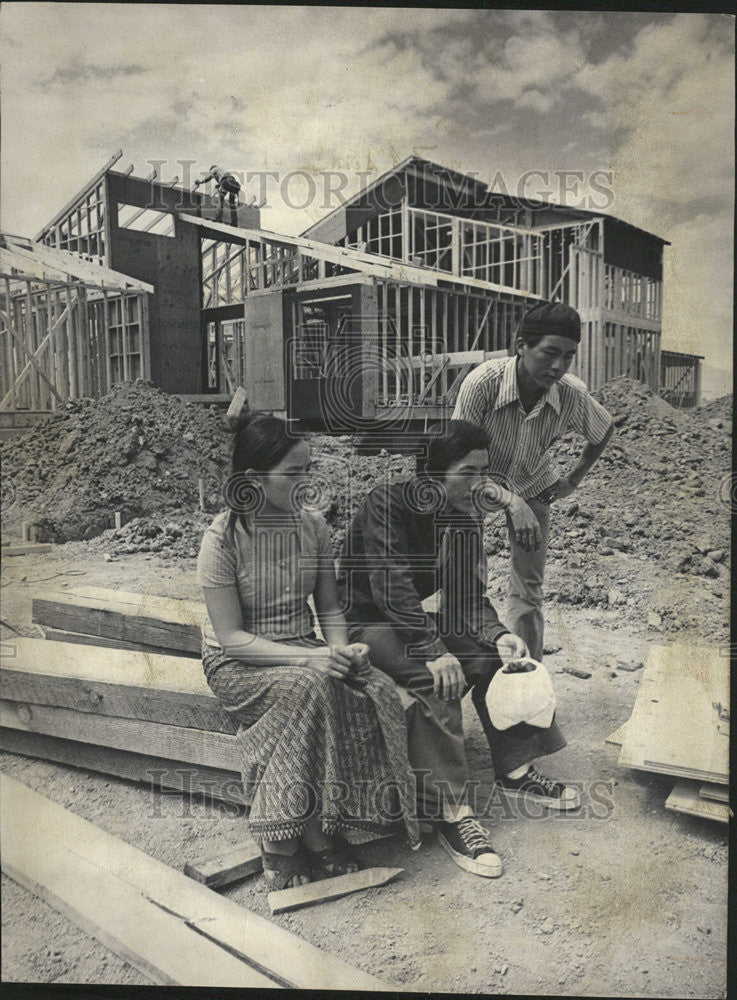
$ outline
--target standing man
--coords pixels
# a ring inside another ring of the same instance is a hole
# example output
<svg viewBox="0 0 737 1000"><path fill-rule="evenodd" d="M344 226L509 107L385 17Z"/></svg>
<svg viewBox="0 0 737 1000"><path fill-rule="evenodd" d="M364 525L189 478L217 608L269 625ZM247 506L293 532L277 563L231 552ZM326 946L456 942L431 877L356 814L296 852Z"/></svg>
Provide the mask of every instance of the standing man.
<svg viewBox="0 0 737 1000"><path fill-rule="evenodd" d="M543 653L543 584L549 534L550 504L571 495L605 449L614 429L609 413L591 396L583 382L568 372L580 343L581 325L579 313L562 303L550 302L535 306L524 315L516 338L514 358L486 361L470 373L462 382L452 420L467 420L485 429L489 436L489 477L507 488L501 490L500 501L506 510L511 552L508 616L509 628L527 643L531 657L541 661ZM576 465L561 478L550 453L553 443L567 430L574 430L587 441Z"/></svg>
<svg viewBox="0 0 737 1000"><path fill-rule="evenodd" d="M222 217L226 196L228 198L229 206L233 211L237 206L237 197L241 189L241 185L233 174L223 170L214 164L206 177L201 180L195 180L194 184L195 188L211 180L215 180L219 204L218 213L218 220Z"/></svg>

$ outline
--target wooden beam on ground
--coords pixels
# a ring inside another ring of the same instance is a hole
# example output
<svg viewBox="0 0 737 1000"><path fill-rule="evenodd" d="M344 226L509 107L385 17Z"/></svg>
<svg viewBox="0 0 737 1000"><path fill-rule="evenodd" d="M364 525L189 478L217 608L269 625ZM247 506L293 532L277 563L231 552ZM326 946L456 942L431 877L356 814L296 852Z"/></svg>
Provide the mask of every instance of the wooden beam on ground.
<svg viewBox="0 0 737 1000"><path fill-rule="evenodd" d="M268 982L299 989L391 990L397 988L339 960L190 879L5 775L0 776L3 870L28 888L43 894L46 900L112 947L124 949L152 971L144 973L165 982L197 986L254 985L257 976L262 989ZM167 931L177 929L176 943Z"/></svg>
<svg viewBox="0 0 737 1000"><path fill-rule="evenodd" d="M209 692L200 694L153 688L138 684L107 683L88 678L58 676L51 672L43 673L29 672L5 664L0 672L0 691L5 701L71 710L102 716L156 723L212 732L234 734L236 727L217 699ZM97 654L91 650L92 655L104 656L100 650ZM195 669L201 665L194 660Z"/></svg>
<svg viewBox="0 0 737 1000"><path fill-rule="evenodd" d="M193 656L192 652L168 649L162 654L162 647L149 645L144 643L87 634L55 629L40 625L46 639L52 641L94 646L102 648L124 649L151 653L159 655L176 656L192 660Z"/></svg>
<svg viewBox="0 0 737 1000"><path fill-rule="evenodd" d="M0 727L0 749L13 753L50 761L144 784L164 793L173 792L189 795L199 795L241 807L245 805L245 796L239 772L204 767L144 754L91 744L80 743L73 740Z"/></svg>
<svg viewBox="0 0 737 1000"><path fill-rule="evenodd" d="M51 551L53 545L46 543L31 543L33 544L10 545L3 545L0 551L3 557L8 556L15 556L31 554L42 554Z"/></svg>
<svg viewBox="0 0 737 1000"><path fill-rule="evenodd" d="M725 823L729 821L730 810L727 804L703 798L699 795L698 783L690 781L680 781L675 786L665 803L666 809L686 814L715 820Z"/></svg>
<svg viewBox="0 0 737 1000"><path fill-rule="evenodd" d="M186 862L184 868L185 875L211 888L219 888L229 885L250 875L261 872L263 867L260 847L254 841L250 840L235 847L226 849L214 855L198 861Z"/></svg>
<svg viewBox="0 0 737 1000"><path fill-rule="evenodd" d="M234 735L135 719L96 715L85 711L0 699L0 726L135 752L144 746L150 755L208 767L237 771L240 765L240 752Z"/></svg>
<svg viewBox="0 0 737 1000"><path fill-rule="evenodd" d="M721 786L710 783L703 783L699 789L699 795L703 798L724 803L729 803L729 788L725 786Z"/></svg>
<svg viewBox="0 0 737 1000"><path fill-rule="evenodd" d="M268 894L268 902L272 915L339 898L357 891L382 886L396 879L405 870L390 868L368 868L351 873L321 880L292 888L272 892Z"/></svg>
<svg viewBox="0 0 737 1000"><path fill-rule="evenodd" d="M191 929L180 917L169 912L140 889L129 884L124 873L112 873L108 867L90 860L81 850L80 837L93 838L99 834L114 843L116 839L5 775L0 778L3 804L3 871L113 950L155 983L173 985L256 987L272 989L281 984ZM33 838L28 838L25 822L36 819Z"/></svg>
<svg viewBox="0 0 737 1000"><path fill-rule="evenodd" d="M61 630L102 636L129 641L166 650L177 650L199 655L202 647L201 624L205 615L204 604L149 595L98 588L75 588L69 591L40 593L32 602L32 619L34 623Z"/></svg>

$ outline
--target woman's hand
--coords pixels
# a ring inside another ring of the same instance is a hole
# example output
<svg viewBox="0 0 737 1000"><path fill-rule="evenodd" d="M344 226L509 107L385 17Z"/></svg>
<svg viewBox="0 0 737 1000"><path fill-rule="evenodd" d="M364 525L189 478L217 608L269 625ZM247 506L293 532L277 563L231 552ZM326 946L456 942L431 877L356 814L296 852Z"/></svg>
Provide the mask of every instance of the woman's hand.
<svg viewBox="0 0 737 1000"><path fill-rule="evenodd" d="M515 660L525 658L529 656L529 651L523 639L515 634L511 633L504 633L497 639L496 644L500 659L506 664L511 660Z"/></svg>
<svg viewBox="0 0 737 1000"><path fill-rule="evenodd" d="M351 647L330 645L310 649L304 659L304 663L308 668L335 678L344 680L351 674L352 658L348 651Z"/></svg>
<svg viewBox="0 0 737 1000"><path fill-rule="evenodd" d="M370 647L364 643L357 642L352 644L342 647L343 652L347 653L351 658L353 673L358 676L370 673L370 665L368 655Z"/></svg>

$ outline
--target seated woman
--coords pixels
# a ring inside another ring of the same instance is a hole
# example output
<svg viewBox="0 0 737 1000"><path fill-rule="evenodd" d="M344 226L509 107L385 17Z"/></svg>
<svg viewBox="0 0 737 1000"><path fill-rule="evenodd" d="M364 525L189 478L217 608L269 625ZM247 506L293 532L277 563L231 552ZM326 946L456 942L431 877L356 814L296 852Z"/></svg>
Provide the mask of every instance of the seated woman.
<svg viewBox="0 0 737 1000"><path fill-rule="evenodd" d="M203 644L203 664L208 684L237 723L251 834L262 847L264 871L271 888L281 888L356 870L361 862L338 832L350 828L384 833L402 821L411 846L419 845L413 782L407 758L407 739L403 712L392 682L368 665L365 645L349 645L346 622L339 607L329 530L322 516L303 508L300 499L307 485L310 456L308 442L289 432L284 421L255 412L245 417L235 436L231 474L226 491L227 510L217 516L203 537L198 563L198 581L203 586L208 615ZM325 642L317 639L308 599L312 595Z"/></svg>
<svg viewBox="0 0 737 1000"><path fill-rule="evenodd" d="M461 697L473 685L473 701L487 736L498 783L507 791L563 810L577 806L575 791L538 773L532 765L533 758L559 750L566 743L555 721L545 730L522 722L502 732L493 728L484 699L492 677L503 663L528 654L524 641L507 630L486 597L487 572L479 504L488 468L488 437L485 431L465 421L453 421L429 439L422 474L409 482L385 483L373 488L348 528L339 565L338 579L352 639L370 644L372 664L391 676L414 699L407 711L410 761L417 775L427 776L419 795L426 814L438 819L438 839L458 865L476 874L492 878L501 874L502 864L468 800L469 780L462 724ZM420 602L439 591L443 601L436 615L425 613Z"/></svg>

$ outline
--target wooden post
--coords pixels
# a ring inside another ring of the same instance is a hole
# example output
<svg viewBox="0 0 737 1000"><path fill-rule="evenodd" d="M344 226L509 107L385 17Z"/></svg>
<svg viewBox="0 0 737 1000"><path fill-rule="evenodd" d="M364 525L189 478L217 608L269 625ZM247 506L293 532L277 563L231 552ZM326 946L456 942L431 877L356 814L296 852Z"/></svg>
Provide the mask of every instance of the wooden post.
<svg viewBox="0 0 737 1000"><path fill-rule="evenodd" d="M105 394L109 393L112 387L111 349L109 321L109 304L107 292L103 291L102 309L103 315L104 344L105 358L105 378L106 382L105 389Z"/></svg>
<svg viewBox="0 0 737 1000"><path fill-rule="evenodd" d="M140 333L142 377L146 380L151 380L151 350L148 293L142 292L138 295L140 314Z"/></svg>
<svg viewBox="0 0 737 1000"><path fill-rule="evenodd" d="M119 300L120 307L121 327L121 334L123 366L123 381L126 382L130 381L130 350L127 319L127 295L122 293Z"/></svg>
<svg viewBox="0 0 737 1000"><path fill-rule="evenodd" d="M69 398L77 398L78 394L78 364L77 351L76 324L74 314L74 303L71 283L66 285L68 307L67 338L69 357Z"/></svg>

